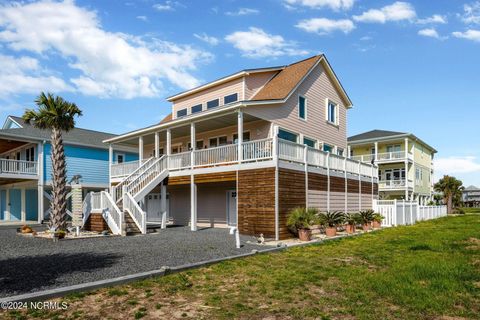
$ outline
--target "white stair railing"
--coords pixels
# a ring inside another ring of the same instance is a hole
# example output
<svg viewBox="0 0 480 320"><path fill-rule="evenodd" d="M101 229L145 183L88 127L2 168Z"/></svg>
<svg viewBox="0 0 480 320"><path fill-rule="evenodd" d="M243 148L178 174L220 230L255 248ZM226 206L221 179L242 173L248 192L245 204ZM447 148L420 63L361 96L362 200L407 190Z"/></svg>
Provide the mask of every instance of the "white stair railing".
<svg viewBox="0 0 480 320"><path fill-rule="evenodd" d="M134 171L119 183L116 185L111 187L111 193L112 197L116 203L118 203L122 200L123 186L125 186L129 184L133 181L146 170L159 158L155 158L153 157L144 161L143 164Z"/></svg>
<svg viewBox="0 0 480 320"><path fill-rule="evenodd" d="M157 158L152 164L136 177L136 178L123 188L123 193L130 193L134 199L137 195L139 193L160 175L167 170L167 156L162 156L161 158Z"/></svg>
<svg viewBox="0 0 480 320"><path fill-rule="evenodd" d="M92 193L87 193L87 194L83 201L82 208L82 227L85 225L89 217L92 210Z"/></svg>
<svg viewBox="0 0 480 320"><path fill-rule="evenodd" d="M91 198L91 207L92 211L97 211L102 212L102 215L109 227L113 234L120 235L121 233L121 228L123 220L123 213L118 207L109 193L104 191L96 193L92 193Z"/></svg>
<svg viewBox="0 0 480 320"><path fill-rule="evenodd" d="M135 223L142 234L146 234L147 230L146 225L146 213L142 210L138 204L129 192L125 192L123 198L123 207L126 212L130 215Z"/></svg>

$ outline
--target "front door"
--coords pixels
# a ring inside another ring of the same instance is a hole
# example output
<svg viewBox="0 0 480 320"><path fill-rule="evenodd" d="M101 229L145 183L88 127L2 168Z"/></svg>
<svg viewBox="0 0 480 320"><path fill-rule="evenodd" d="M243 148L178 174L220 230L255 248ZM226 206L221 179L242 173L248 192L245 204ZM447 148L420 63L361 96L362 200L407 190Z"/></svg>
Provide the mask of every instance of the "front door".
<svg viewBox="0 0 480 320"><path fill-rule="evenodd" d="M19 189L10 189L9 195L10 215L10 220L13 221L17 221L21 220L21 190Z"/></svg>
<svg viewBox="0 0 480 320"><path fill-rule="evenodd" d="M6 190L0 190L0 220L4 220L5 219L6 203Z"/></svg>
<svg viewBox="0 0 480 320"><path fill-rule="evenodd" d="M227 224L230 226L236 226L237 224L237 192L234 190L231 190L227 191Z"/></svg>

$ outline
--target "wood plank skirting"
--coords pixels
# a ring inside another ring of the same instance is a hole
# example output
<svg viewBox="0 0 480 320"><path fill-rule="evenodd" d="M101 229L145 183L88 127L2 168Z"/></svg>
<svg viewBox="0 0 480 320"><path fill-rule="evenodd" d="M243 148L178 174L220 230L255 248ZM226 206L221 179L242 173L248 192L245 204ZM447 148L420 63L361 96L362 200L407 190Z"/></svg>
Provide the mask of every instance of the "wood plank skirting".
<svg viewBox="0 0 480 320"><path fill-rule="evenodd" d="M238 209L238 226L240 233L257 236L262 232L266 237L273 238L275 235L275 168L270 168L238 171L237 197Z"/></svg>
<svg viewBox="0 0 480 320"><path fill-rule="evenodd" d="M279 171L278 191L279 215L279 238L284 239L292 237L292 235L286 225L289 212L296 207L306 207L306 188L305 173L301 171L297 171L280 168Z"/></svg>
<svg viewBox="0 0 480 320"><path fill-rule="evenodd" d="M111 231L108 226L101 213L91 213L87 221L84 226L84 230L90 231L101 232L105 230Z"/></svg>

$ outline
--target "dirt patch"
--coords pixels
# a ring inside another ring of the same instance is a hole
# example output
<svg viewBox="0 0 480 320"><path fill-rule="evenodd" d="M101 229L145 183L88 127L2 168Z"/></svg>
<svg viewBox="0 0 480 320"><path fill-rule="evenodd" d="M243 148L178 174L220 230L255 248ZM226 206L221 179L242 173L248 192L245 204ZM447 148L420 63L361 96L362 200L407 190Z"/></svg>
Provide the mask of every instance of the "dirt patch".
<svg viewBox="0 0 480 320"><path fill-rule="evenodd" d="M466 247L467 250L480 250L480 239L474 237L470 237L466 242L468 245Z"/></svg>

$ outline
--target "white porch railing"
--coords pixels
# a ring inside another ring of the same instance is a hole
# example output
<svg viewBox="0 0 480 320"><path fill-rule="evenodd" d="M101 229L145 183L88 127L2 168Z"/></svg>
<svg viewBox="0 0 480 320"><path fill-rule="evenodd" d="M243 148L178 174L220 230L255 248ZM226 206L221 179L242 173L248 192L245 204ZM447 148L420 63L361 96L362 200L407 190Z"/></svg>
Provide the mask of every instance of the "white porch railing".
<svg viewBox="0 0 480 320"><path fill-rule="evenodd" d="M94 211L101 212L104 218L113 234L120 235L122 226L123 218L123 213L117 206L108 192L103 191L94 193L91 194L91 210Z"/></svg>
<svg viewBox="0 0 480 320"><path fill-rule="evenodd" d="M217 147L198 150L194 150L194 166L202 166L221 165L230 164L234 162L238 162L238 146L233 144L222 146Z"/></svg>
<svg viewBox="0 0 480 320"><path fill-rule="evenodd" d="M442 217L447 215L447 210L446 206L420 206L418 202L411 201L385 200L374 200L373 209L385 217L382 224L386 226L405 225L415 224L417 221L428 220Z"/></svg>
<svg viewBox="0 0 480 320"><path fill-rule="evenodd" d="M13 160L11 159L0 159L0 174L4 173L5 174L9 174L30 175L37 175L37 162L35 161Z"/></svg>
<svg viewBox="0 0 480 320"><path fill-rule="evenodd" d="M382 189L402 189L407 187L411 187L413 184L414 183L410 180L406 180L402 179L403 180L383 180L379 181L379 188Z"/></svg>
<svg viewBox="0 0 480 320"><path fill-rule="evenodd" d="M123 191L123 187L129 184L133 181L147 169L152 164L158 159L153 157L142 161L143 165L134 169L133 170L130 174L119 183L111 188L111 193L112 197L117 204L120 200L121 200ZM139 161L135 161L139 164L141 162Z"/></svg>
<svg viewBox="0 0 480 320"><path fill-rule="evenodd" d="M146 223L146 214L140 207L130 193L129 194L128 192L124 194L123 201L123 207L130 215L141 232L142 234L146 234L147 230Z"/></svg>
<svg viewBox="0 0 480 320"><path fill-rule="evenodd" d="M405 151L396 151L394 152L378 153L377 156L377 161L388 161L401 160L405 160L406 156ZM410 152L407 157L410 159L411 155Z"/></svg>
<svg viewBox="0 0 480 320"><path fill-rule="evenodd" d="M286 140L267 138L268 139L255 140L242 143L242 156L241 163L248 162L271 160L277 159L312 166L342 172L346 171L353 174L376 178L378 177L378 172L377 168L369 163L362 163L353 159L350 159ZM227 165L239 163L238 150L238 144L230 144L228 145L198 150L192 151L174 154L167 156L168 160L168 171L174 171L188 169L192 169L192 157L193 159L193 168ZM116 199L121 198L121 191L117 185L115 195ZM129 183L140 176L143 172L137 172L137 176L131 174L132 178ZM139 169L133 165L129 167L131 171Z"/></svg>
<svg viewBox="0 0 480 320"><path fill-rule="evenodd" d="M352 156L351 159L357 161L371 163L371 162L375 157L375 155L363 155L359 156Z"/></svg>
<svg viewBox="0 0 480 320"><path fill-rule="evenodd" d="M138 168L141 164L145 163L149 159L146 159L142 161L139 160L120 163L115 163L111 165L111 177L114 178L123 177L127 176Z"/></svg>

